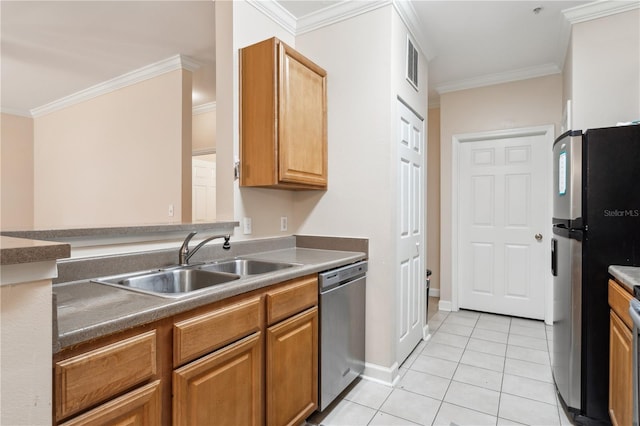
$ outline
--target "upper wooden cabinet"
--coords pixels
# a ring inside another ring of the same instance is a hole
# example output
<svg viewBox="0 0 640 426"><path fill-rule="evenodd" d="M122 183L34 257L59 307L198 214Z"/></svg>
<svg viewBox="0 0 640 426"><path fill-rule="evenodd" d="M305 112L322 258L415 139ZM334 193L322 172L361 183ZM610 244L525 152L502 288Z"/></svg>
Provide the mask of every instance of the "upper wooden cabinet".
<svg viewBox="0 0 640 426"><path fill-rule="evenodd" d="M266 187L288 189L327 189L326 71L276 38L272 38L240 50L240 95L241 99L240 114L241 186Z"/></svg>

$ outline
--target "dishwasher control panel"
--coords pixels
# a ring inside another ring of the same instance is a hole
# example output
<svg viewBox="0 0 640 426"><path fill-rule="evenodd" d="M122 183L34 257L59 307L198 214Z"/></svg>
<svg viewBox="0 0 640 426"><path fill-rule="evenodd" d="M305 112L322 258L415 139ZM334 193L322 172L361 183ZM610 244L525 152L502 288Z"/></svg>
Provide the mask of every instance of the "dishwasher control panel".
<svg viewBox="0 0 640 426"><path fill-rule="evenodd" d="M342 267L319 273L319 288L320 292L325 291L348 281L350 281L366 274L368 267L367 261L362 261L348 265Z"/></svg>

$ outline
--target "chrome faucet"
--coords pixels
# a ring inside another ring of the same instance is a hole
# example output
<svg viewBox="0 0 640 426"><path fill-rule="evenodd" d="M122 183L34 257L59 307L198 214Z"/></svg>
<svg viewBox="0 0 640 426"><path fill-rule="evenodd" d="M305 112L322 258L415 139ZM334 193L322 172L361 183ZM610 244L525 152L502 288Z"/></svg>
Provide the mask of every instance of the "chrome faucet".
<svg viewBox="0 0 640 426"><path fill-rule="evenodd" d="M217 235L209 237L200 242L196 247L191 250L189 249L188 245L190 241L198 232L193 231L186 237L179 251L179 266L187 266L190 258L203 246L210 241L219 238L224 238L224 242L222 246L223 250L229 250L231 247L229 242L230 238L230 235Z"/></svg>

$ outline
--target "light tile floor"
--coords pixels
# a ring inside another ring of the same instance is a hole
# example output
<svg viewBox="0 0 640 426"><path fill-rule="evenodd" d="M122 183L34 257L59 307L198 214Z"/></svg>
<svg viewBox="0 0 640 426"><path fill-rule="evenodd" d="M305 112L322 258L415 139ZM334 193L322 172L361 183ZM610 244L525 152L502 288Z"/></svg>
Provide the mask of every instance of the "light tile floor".
<svg viewBox="0 0 640 426"><path fill-rule="evenodd" d="M435 425L459 426L468 425L571 425L557 399L552 379L548 346L552 337L552 330L544 322L470 311L449 312L437 311L437 298L434 308L434 298L429 298L429 326L431 337L427 342L421 342L400 368L400 379L394 387L363 379L357 381L336 401L322 413L316 413L307 420L307 424L328 426Z"/></svg>

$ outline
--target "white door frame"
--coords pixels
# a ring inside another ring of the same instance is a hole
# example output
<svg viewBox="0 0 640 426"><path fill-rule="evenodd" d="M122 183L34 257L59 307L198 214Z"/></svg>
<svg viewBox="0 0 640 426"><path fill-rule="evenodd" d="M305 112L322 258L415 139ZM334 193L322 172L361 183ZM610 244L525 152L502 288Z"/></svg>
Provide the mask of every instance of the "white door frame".
<svg viewBox="0 0 640 426"><path fill-rule="evenodd" d="M452 155L451 159L452 181L452 230L451 253L451 311L459 311L458 296L459 287L458 276L458 266L459 208L459 150L460 144L495 139L534 136L544 136L547 147L546 166L547 185L549 192L546 220L547 224L544 231L547 236L546 240L551 242L551 225L553 212L551 187L552 175L552 151L554 139L554 125L541 126L472 133L452 135ZM552 278L549 266L545 282L545 321L548 325L553 323L553 297ZM548 243L545 252L545 258L550 260L550 246Z"/></svg>

